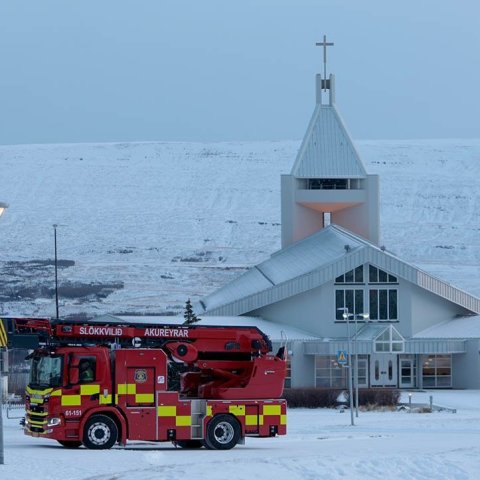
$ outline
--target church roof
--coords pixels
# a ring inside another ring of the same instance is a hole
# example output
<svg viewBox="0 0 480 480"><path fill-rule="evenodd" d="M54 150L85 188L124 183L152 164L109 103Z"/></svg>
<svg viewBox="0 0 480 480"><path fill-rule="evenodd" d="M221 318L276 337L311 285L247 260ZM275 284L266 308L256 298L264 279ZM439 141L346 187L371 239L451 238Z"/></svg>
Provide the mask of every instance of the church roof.
<svg viewBox="0 0 480 480"><path fill-rule="evenodd" d="M291 172L292 175L298 178L365 178L367 174L357 151L337 110L334 105L317 104L311 119Z"/></svg>
<svg viewBox="0 0 480 480"><path fill-rule="evenodd" d="M435 339L446 338L460 338L464 339L471 338L480 338L480 315L473 315L458 318L440 323L440 324L430 327L414 335L414 338L431 338Z"/></svg>
<svg viewBox="0 0 480 480"><path fill-rule="evenodd" d="M336 225L331 225L275 253L267 260L254 267L222 288L202 299L200 304L204 311L211 315L242 315L321 286L346 272L366 263L373 265L452 302L474 313L480 313L480 299L469 294L435 277L400 259L394 255L377 247L366 240Z"/></svg>

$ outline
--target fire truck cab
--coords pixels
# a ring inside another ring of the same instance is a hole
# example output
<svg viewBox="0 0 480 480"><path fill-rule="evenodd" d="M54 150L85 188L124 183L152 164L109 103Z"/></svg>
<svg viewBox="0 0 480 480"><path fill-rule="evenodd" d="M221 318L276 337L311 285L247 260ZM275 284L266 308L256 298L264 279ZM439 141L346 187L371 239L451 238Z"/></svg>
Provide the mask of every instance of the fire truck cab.
<svg viewBox="0 0 480 480"><path fill-rule="evenodd" d="M51 438L68 448L83 446L92 449L108 449L117 443L125 446L128 440L169 441L183 448L231 449L248 436L267 437L286 434L286 401L281 399L286 370L286 361L284 347L274 356L268 337L255 327L163 326L143 324L90 324L44 319L4 319L0 326L5 331L9 346L36 346L29 356L31 363L30 380L26 390L25 433L33 437Z"/></svg>

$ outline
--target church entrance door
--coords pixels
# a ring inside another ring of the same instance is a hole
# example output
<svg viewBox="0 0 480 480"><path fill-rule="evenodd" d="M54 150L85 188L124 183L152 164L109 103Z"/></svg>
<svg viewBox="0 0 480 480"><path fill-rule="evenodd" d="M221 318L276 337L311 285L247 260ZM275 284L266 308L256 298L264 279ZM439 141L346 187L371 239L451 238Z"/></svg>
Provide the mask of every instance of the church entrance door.
<svg viewBox="0 0 480 480"><path fill-rule="evenodd" d="M393 354L379 353L381 354L372 354L370 357L370 381L372 387L389 386L397 386L398 373L397 372L397 355Z"/></svg>

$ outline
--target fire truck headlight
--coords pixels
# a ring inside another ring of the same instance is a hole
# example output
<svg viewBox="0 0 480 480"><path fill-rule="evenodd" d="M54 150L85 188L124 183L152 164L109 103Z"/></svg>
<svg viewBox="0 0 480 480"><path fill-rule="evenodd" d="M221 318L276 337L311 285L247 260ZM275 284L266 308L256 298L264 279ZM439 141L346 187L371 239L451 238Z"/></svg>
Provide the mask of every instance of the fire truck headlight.
<svg viewBox="0 0 480 480"><path fill-rule="evenodd" d="M53 417L48 420L47 427L57 426L61 424L61 419L57 417Z"/></svg>

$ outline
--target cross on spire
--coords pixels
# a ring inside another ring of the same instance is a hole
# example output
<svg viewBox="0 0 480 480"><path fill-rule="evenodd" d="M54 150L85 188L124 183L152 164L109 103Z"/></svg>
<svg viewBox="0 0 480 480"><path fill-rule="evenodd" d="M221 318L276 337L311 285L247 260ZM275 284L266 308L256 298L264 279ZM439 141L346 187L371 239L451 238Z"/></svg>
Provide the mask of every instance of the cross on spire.
<svg viewBox="0 0 480 480"><path fill-rule="evenodd" d="M324 35L323 38L323 42L319 43L318 41L315 46L323 46L323 53L324 73L324 78L325 82L324 84L326 88L326 80L327 80L326 73L327 53L327 47L330 46L334 46L334 42L327 42L326 35ZM326 91L325 87L324 91Z"/></svg>

